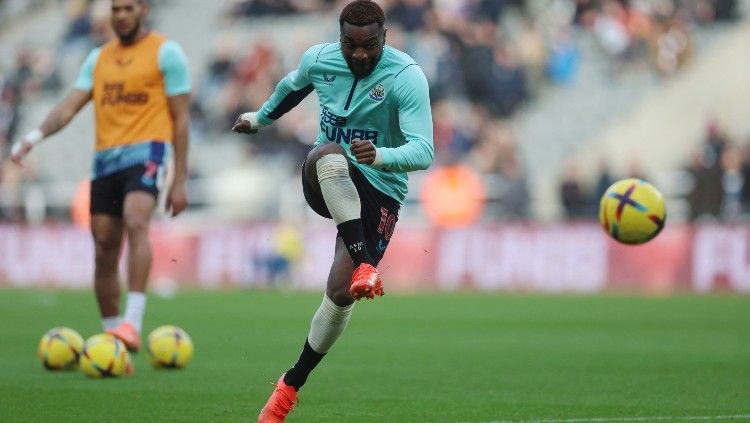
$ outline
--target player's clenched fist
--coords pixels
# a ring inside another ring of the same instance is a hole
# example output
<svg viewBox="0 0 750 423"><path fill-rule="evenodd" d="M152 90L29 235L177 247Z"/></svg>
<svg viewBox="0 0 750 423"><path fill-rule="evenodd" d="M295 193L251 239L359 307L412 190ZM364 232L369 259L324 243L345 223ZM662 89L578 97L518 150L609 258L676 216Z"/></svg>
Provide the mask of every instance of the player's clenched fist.
<svg viewBox="0 0 750 423"><path fill-rule="evenodd" d="M11 150L11 155L10 157L11 161L19 165L25 156L30 152L34 145L40 142L44 137L43 133L38 128L30 132L21 139L14 143Z"/></svg>
<svg viewBox="0 0 750 423"><path fill-rule="evenodd" d="M232 132L253 134L257 133L259 129L263 126L258 122L257 113L255 112L248 112L240 115L236 120L232 128Z"/></svg>
<svg viewBox="0 0 750 423"><path fill-rule="evenodd" d="M20 165L23 158L30 152L32 148L32 144L24 141L20 140L13 145L11 153L11 161L15 163Z"/></svg>
<svg viewBox="0 0 750 423"><path fill-rule="evenodd" d="M377 151L375 145L369 140L362 140L357 138L351 141L351 151L358 163L367 164L369 165L374 163L377 155Z"/></svg>

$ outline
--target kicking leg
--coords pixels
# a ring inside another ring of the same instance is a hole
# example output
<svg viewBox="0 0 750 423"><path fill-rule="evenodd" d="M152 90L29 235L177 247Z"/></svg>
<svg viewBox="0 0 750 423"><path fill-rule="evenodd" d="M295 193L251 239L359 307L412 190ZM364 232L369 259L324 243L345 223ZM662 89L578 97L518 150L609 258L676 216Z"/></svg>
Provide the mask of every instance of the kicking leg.
<svg viewBox="0 0 750 423"><path fill-rule="evenodd" d="M339 234L354 265L354 269L349 289L350 293L354 300L358 300L363 297L372 298L383 293L382 284L374 262L367 249L362 224L360 196L350 174L350 164L345 155L342 147L337 144L325 144L314 148L308 155L305 165L304 172L312 190L321 195L330 214L337 226Z"/></svg>

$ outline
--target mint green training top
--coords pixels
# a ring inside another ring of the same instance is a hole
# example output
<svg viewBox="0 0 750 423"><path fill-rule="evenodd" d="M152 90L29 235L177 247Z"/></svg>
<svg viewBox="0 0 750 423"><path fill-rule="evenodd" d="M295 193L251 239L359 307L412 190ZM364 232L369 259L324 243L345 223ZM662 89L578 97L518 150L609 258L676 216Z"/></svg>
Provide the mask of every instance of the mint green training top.
<svg viewBox="0 0 750 423"><path fill-rule="evenodd" d="M434 158L432 119L427 81L421 69L408 54L386 45L380 60L371 74L361 79L353 76L342 54L339 42L313 46L303 54L298 68L287 75L277 84L274 92L258 112L258 121L264 125L268 125L296 106L314 89L319 97L320 113L320 124L315 144L335 142L343 147L350 161L361 170L374 187L402 203L406 195L408 178L406 172L428 168ZM370 165L359 164L351 153L350 142L357 138L371 140L378 150L382 163L376 168Z"/></svg>

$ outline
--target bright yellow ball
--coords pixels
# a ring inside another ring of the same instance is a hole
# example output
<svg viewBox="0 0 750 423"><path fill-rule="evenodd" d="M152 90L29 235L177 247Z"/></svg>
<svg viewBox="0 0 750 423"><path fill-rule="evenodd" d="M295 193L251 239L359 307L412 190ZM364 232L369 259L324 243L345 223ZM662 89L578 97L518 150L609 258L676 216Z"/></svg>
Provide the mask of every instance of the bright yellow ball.
<svg viewBox="0 0 750 423"><path fill-rule="evenodd" d="M177 369L185 367L191 360L193 356L194 349L192 341L189 335L182 329L176 326L170 325L164 325L153 330L149 335L147 339L147 350L151 358L151 363L154 367L159 368Z"/></svg>
<svg viewBox="0 0 750 423"><path fill-rule="evenodd" d="M83 339L79 333L74 330L67 327L55 327L44 334L39 343L37 350L37 355L43 366L48 370L71 370L78 367L78 362L84 343Z"/></svg>
<svg viewBox="0 0 750 423"><path fill-rule="evenodd" d="M86 340L79 362L81 368L87 376L94 378L117 377L124 375L131 363L129 354L124 344L118 339L112 335L103 333L91 337Z"/></svg>
<svg viewBox="0 0 750 423"><path fill-rule="evenodd" d="M599 216L600 222L606 232L614 239L625 244L642 244L649 241L658 235L664 226L666 217L664 199L662 195L654 186L647 182L636 178L631 178L618 181L611 185L601 198Z"/></svg>

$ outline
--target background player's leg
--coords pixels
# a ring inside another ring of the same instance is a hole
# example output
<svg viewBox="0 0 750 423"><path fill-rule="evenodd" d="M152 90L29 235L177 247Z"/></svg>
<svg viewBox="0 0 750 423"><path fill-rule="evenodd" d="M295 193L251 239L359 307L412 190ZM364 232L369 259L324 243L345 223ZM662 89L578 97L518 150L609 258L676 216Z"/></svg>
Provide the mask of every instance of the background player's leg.
<svg viewBox="0 0 750 423"><path fill-rule="evenodd" d="M328 277L326 293L322 302L312 320L309 334L299 358L295 365L284 375L284 382L298 390L305 382L311 371L316 367L338 338L345 328L351 316L354 301L349 292L349 288L354 265L341 238L337 238L336 243L335 257Z"/></svg>
<svg viewBox="0 0 750 423"><path fill-rule="evenodd" d="M141 332L145 303L145 291L151 267L152 253L149 237L150 220L156 204L156 200L152 194L144 191L130 191L125 197L123 212L123 219L125 230L128 236L128 295L123 320L132 325L137 332Z"/></svg>
<svg viewBox="0 0 750 423"><path fill-rule="evenodd" d="M95 259L94 288L102 319L103 330L111 329L119 325L119 311L120 289L118 274L118 264L123 235L123 223L121 218L105 214L93 214L91 218L91 229L95 247Z"/></svg>
<svg viewBox="0 0 750 423"><path fill-rule="evenodd" d="M331 143L315 147L308 155L305 165L306 176L312 188L322 195L352 260L357 265L364 263L375 265L366 248L361 217L361 204L358 192L350 175L348 160L344 154L344 150L340 145Z"/></svg>

